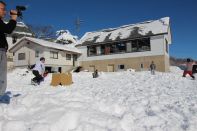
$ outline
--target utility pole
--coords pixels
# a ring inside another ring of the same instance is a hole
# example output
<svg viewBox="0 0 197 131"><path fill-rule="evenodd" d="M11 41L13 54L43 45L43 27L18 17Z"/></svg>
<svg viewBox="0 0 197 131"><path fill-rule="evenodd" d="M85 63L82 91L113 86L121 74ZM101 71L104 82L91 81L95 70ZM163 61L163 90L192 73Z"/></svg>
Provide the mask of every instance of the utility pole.
<svg viewBox="0 0 197 131"><path fill-rule="evenodd" d="M75 24L76 35L78 36L79 34L80 29L81 25L81 23L85 22L84 21L79 19L79 17L76 18L78 19L76 19L74 24Z"/></svg>

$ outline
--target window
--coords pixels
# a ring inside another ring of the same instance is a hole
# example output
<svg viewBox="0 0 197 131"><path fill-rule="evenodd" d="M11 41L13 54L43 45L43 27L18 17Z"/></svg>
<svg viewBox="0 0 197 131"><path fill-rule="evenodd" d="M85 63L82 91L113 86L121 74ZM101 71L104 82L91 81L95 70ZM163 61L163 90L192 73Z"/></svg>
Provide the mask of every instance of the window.
<svg viewBox="0 0 197 131"><path fill-rule="evenodd" d="M105 44L97 45L88 46L87 49L87 54L88 56L105 55L121 53L139 52L147 51L151 51L150 38L140 38L142 39L137 39L125 41L121 41L114 43L109 43Z"/></svg>
<svg viewBox="0 0 197 131"><path fill-rule="evenodd" d="M124 42L120 42L116 44L117 50L117 52L126 52L126 44Z"/></svg>
<svg viewBox="0 0 197 131"><path fill-rule="evenodd" d="M132 45L131 41L127 41L129 42L126 42L126 52L131 52L132 51L131 48L132 47L131 43Z"/></svg>
<svg viewBox="0 0 197 131"><path fill-rule="evenodd" d="M105 53L105 45L101 45L101 55L104 55Z"/></svg>
<svg viewBox="0 0 197 131"><path fill-rule="evenodd" d="M166 49L167 54L168 52L168 43L167 39L165 39Z"/></svg>
<svg viewBox="0 0 197 131"><path fill-rule="evenodd" d="M150 51L150 39L149 38L145 38L143 39L139 39L138 42L138 51Z"/></svg>
<svg viewBox="0 0 197 131"><path fill-rule="evenodd" d="M106 45L105 48L105 52L106 56L108 54L110 54L110 45Z"/></svg>
<svg viewBox="0 0 197 131"><path fill-rule="evenodd" d="M76 61L77 61L77 55L75 54L73 54L73 60Z"/></svg>
<svg viewBox="0 0 197 131"><path fill-rule="evenodd" d="M71 60L71 54L66 54L66 60Z"/></svg>
<svg viewBox="0 0 197 131"><path fill-rule="evenodd" d="M144 68L144 66L141 62L140 68L141 67L142 70Z"/></svg>
<svg viewBox="0 0 197 131"><path fill-rule="evenodd" d="M131 47L132 52L137 52L138 50L138 41L136 40L132 40L132 49Z"/></svg>
<svg viewBox="0 0 197 131"><path fill-rule="evenodd" d="M89 46L88 49L88 56L92 56L96 55L96 46Z"/></svg>
<svg viewBox="0 0 197 131"><path fill-rule="evenodd" d="M35 57L39 57L39 51L35 51Z"/></svg>
<svg viewBox="0 0 197 131"><path fill-rule="evenodd" d="M96 46L96 50L98 56L99 55L101 54L101 46Z"/></svg>
<svg viewBox="0 0 197 131"><path fill-rule="evenodd" d="M58 59L58 52L52 51L50 51L50 58L54 59Z"/></svg>
<svg viewBox="0 0 197 131"><path fill-rule="evenodd" d="M131 49L132 52L139 52L146 51L150 51L150 38L142 38L144 39L140 39L132 40Z"/></svg>
<svg viewBox="0 0 197 131"><path fill-rule="evenodd" d="M18 60L25 60L25 53L19 53L18 56Z"/></svg>
<svg viewBox="0 0 197 131"><path fill-rule="evenodd" d="M117 51L117 49L116 44L111 44L110 47L110 53L116 53Z"/></svg>
<svg viewBox="0 0 197 131"><path fill-rule="evenodd" d="M118 65L118 69L122 69L121 70L125 69L125 67L122 63L122 65Z"/></svg>

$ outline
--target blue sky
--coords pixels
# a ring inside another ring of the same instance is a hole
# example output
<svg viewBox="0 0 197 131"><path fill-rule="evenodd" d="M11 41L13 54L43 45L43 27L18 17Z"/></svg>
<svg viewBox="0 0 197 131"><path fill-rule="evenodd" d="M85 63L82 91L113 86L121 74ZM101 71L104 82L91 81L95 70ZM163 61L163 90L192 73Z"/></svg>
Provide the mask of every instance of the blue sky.
<svg viewBox="0 0 197 131"><path fill-rule="evenodd" d="M24 12L24 22L28 24L37 25L52 25L55 30L68 29L72 34L76 34L75 26L74 25L74 21L79 17L83 22L80 29L79 36L81 37L85 32L98 30L107 28L116 27L127 24L134 24L134 23L157 19L168 16L171 18L172 43L170 46L170 55L177 57L185 58L189 57L197 60L197 14L196 16L197 8L197 0L54 0L4 0L7 4L7 9L15 8L15 5L24 5L28 6L28 10Z"/></svg>

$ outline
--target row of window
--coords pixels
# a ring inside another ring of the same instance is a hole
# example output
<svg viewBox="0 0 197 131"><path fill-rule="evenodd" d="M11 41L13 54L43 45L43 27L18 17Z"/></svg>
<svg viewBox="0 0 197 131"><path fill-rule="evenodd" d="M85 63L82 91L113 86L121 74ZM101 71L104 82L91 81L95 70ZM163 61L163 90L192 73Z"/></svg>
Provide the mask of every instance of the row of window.
<svg viewBox="0 0 197 131"><path fill-rule="evenodd" d="M58 59L58 52L52 51L50 51L50 58L53 59ZM19 53L18 56L18 60L25 60L25 53ZM66 54L66 60L71 60L72 56L71 54ZM35 53L35 57L39 57L39 51L36 51ZM76 62L77 58L77 55L73 54L73 58Z"/></svg>
<svg viewBox="0 0 197 131"><path fill-rule="evenodd" d="M98 45L93 45L86 47L88 48L87 53L88 56L105 55L111 54L124 53L136 52L149 51L151 50L150 42L150 38L142 38L144 39L139 39L127 41L118 42L114 43Z"/></svg>

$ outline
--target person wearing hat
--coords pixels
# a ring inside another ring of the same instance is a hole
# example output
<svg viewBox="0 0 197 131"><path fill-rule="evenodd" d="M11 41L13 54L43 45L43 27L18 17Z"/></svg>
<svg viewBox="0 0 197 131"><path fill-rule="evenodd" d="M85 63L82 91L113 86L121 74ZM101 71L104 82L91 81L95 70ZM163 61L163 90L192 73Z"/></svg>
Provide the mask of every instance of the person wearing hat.
<svg viewBox="0 0 197 131"><path fill-rule="evenodd" d="M42 57L41 56L40 61L36 62L35 66L32 71L32 73L33 73L35 77L31 80L31 83L35 85L36 84L38 84L38 86L43 79L43 75L45 71L45 63L44 65L45 61L45 59L46 58Z"/></svg>
<svg viewBox="0 0 197 131"><path fill-rule="evenodd" d="M193 61L192 63L191 59L188 58L187 60L186 67L183 73L183 78L184 76L185 78L188 73L194 80L195 78L193 75L192 69L193 67Z"/></svg>

